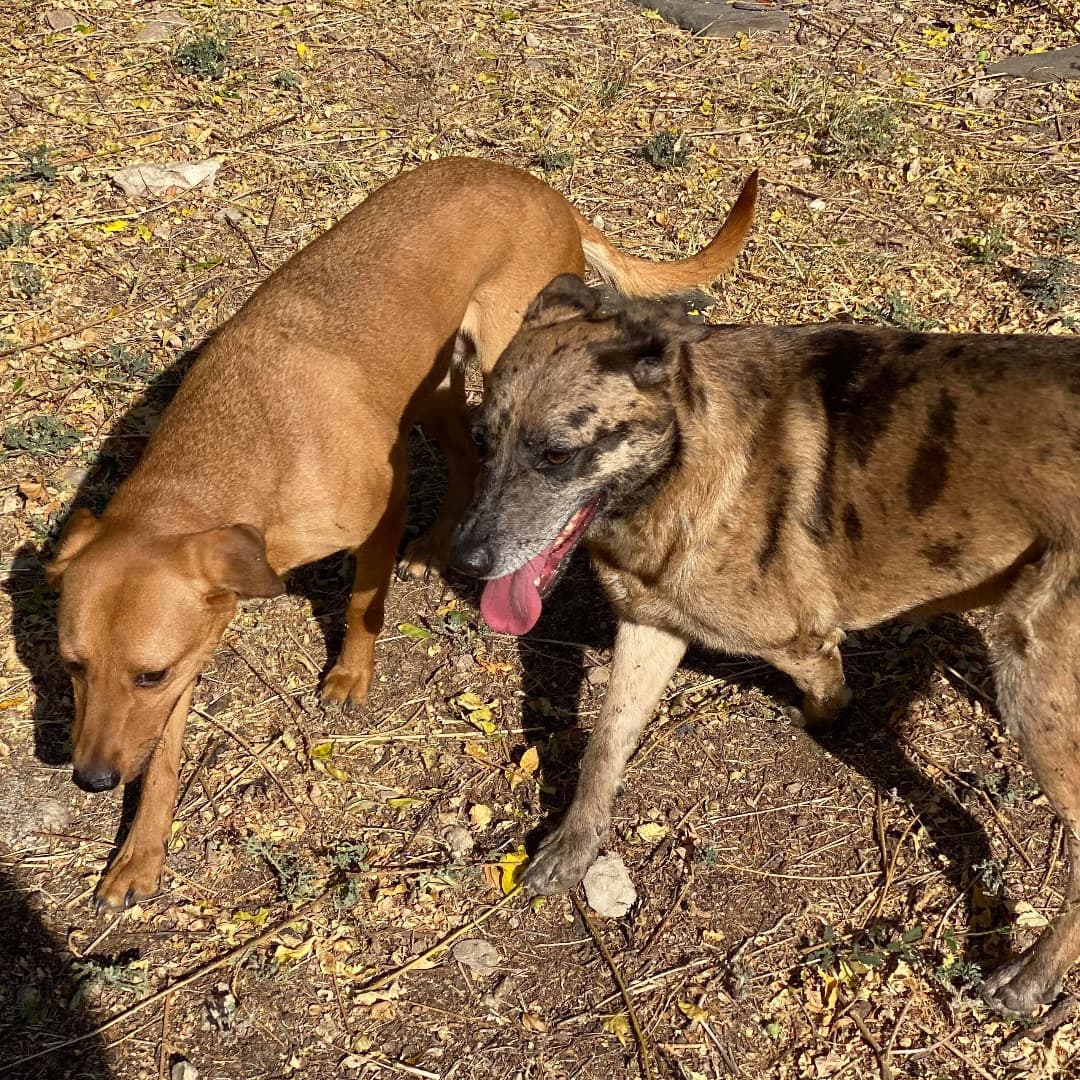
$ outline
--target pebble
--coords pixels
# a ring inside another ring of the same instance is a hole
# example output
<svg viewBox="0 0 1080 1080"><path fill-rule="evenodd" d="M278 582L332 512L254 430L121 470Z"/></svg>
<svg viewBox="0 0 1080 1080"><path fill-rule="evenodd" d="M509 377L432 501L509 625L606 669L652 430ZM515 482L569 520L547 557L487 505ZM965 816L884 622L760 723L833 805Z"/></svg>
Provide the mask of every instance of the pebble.
<svg viewBox="0 0 1080 1080"><path fill-rule="evenodd" d="M45 17L46 21L52 30L57 31L61 31L73 28L79 23L78 18L70 11L63 9L54 9L46 12Z"/></svg>
<svg viewBox="0 0 1080 1080"><path fill-rule="evenodd" d="M170 1075L170 1080L198 1080L199 1073L195 1066L186 1061L178 1061L173 1066Z"/></svg>
<svg viewBox="0 0 1080 1080"><path fill-rule="evenodd" d="M624 917L636 901L637 893L620 856L614 853L609 853L598 858L584 877L584 887L589 905L599 914L608 917L615 918Z"/></svg>
<svg viewBox="0 0 1080 1080"><path fill-rule="evenodd" d="M483 939L465 939L455 944L452 951L454 959L479 975L486 976L495 972L501 963L501 959L496 949L490 943Z"/></svg>
<svg viewBox="0 0 1080 1080"><path fill-rule="evenodd" d="M596 686L608 684L610 677L610 669L605 666L601 667L593 667L588 670L586 674L586 679L590 685Z"/></svg>
<svg viewBox="0 0 1080 1080"><path fill-rule="evenodd" d="M452 825L445 830L444 839L451 853L456 857L462 857L472 850L475 845L475 840L468 829L460 825Z"/></svg>

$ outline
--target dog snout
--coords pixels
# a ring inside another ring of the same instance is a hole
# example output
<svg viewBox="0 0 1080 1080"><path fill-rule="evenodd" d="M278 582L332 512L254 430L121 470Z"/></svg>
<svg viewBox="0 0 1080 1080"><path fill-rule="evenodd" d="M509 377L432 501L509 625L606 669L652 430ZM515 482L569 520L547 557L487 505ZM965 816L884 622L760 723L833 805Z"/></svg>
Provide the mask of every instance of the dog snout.
<svg viewBox="0 0 1080 1080"><path fill-rule="evenodd" d="M463 573L476 577L486 577L495 565L495 551L490 539L468 534L458 538L454 545L451 558L453 567Z"/></svg>
<svg viewBox="0 0 1080 1080"><path fill-rule="evenodd" d="M120 780L120 773L103 762L91 762L84 766L73 770L73 781L82 790L93 793L110 790L116 787Z"/></svg>

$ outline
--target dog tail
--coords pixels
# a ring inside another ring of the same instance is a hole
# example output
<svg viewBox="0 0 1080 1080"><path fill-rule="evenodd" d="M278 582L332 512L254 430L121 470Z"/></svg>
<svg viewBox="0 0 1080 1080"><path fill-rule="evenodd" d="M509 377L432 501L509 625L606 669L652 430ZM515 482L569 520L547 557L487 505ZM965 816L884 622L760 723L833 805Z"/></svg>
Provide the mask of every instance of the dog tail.
<svg viewBox="0 0 1080 1080"><path fill-rule="evenodd" d="M617 250L602 233L579 214L578 223L583 251L587 262L605 281L626 295L647 298L663 298L677 295L693 288L711 285L734 260L744 245L752 223L757 198L758 174L756 169L749 177L721 229L707 246L694 256L677 261L659 262L628 255Z"/></svg>

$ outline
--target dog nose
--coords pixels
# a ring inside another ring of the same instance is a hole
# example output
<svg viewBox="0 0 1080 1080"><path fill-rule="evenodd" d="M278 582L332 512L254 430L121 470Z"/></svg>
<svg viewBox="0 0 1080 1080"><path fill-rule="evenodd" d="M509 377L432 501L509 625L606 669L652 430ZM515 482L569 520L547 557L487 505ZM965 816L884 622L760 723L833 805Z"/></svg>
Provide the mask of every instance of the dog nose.
<svg viewBox="0 0 1080 1080"><path fill-rule="evenodd" d="M101 763L94 762L83 768L73 770L73 781L82 790L94 793L113 789L119 784L120 774L115 770Z"/></svg>
<svg viewBox="0 0 1080 1080"><path fill-rule="evenodd" d="M495 562L495 556L493 548L489 541L478 539L465 538L456 544L453 553L452 561L454 568L466 574L477 577L484 577L491 571Z"/></svg>

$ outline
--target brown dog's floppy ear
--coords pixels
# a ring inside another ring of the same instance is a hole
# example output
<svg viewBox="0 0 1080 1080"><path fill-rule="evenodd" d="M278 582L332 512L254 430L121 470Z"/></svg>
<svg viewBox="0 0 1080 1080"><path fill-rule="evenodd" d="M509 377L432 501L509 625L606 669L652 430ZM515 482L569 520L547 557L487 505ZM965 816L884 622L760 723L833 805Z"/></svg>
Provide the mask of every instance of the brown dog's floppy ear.
<svg viewBox="0 0 1080 1080"><path fill-rule="evenodd" d="M236 524L197 533L187 539L193 545L204 575L211 588L211 594L223 592L233 593L242 598L278 596L286 590L281 578L267 565L265 539L260 529L248 524Z"/></svg>
<svg viewBox="0 0 1080 1080"><path fill-rule="evenodd" d="M638 389L654 388L669 380L682 366L682 354L685 346L702 340L708 333L707 328L689 321L672 306L654 302L639 302L620 311L617 317L620 334L618 338L594 347L597 359L604 367L628 371Z"/></svg>
<svg viewBox="0 0 1080 1080"><path fill-rule="evenodd" d="M100 532L100 523L89 509L83 508L74 512L68 520L61 534L54 557L44 568L46 581L50 588L57 588L63 573L67 566Z"/></svg>
<svg viewBox="0 0 1080 1080"><path fill-rule="evenodd" d="M599 307L600 299L596 291L587 287L579 276L571 274L562 274L552 280L537 296L531 303L524 316L526 322L534 321L556 308L571 308L574 316L591 314Z"/></svg>

